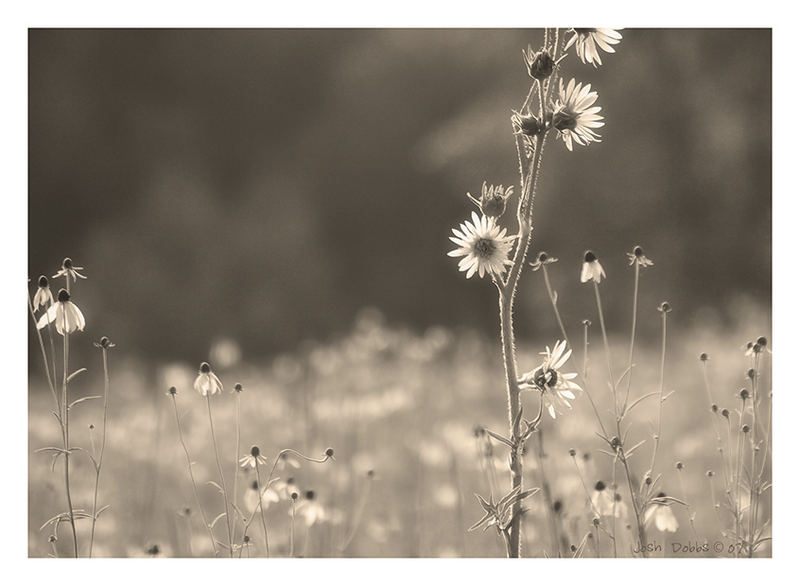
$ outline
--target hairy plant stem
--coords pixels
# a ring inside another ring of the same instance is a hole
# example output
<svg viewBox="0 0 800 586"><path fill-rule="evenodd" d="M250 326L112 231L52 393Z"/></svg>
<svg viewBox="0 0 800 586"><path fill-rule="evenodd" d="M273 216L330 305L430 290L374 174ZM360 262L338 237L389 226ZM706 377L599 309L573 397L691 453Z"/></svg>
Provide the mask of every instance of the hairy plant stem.
<svg viewBox="0 0 800 586"><path fill-rule="evenodd" d="M95 482L92 513L92 521L88 557L92 557L94 537L97 519L97 503L99 491L99 486L106 442L107 431L106 431L108 411L108 399L110 388L110 379L108 365L108 349L103 347L102 352L104 375L104 390L103 403L102 438L99 453L95 465Z"/></svg>
<svg viewBox="0 0 800 586"><path fill-rule="evenodd" d="M210 399L211 393L206 393L206 399L209 421L211 435L222 491L225 509L226 525L229 542L229 547L228 549L230 557L233 557L233 546L232 531L230 515L230 508L227 490L217 442L214 427Z"/></svg>
<svg viewBox="0 0 800 586"><path fill-rule="evenodd" d="M203 524L209 534L212 546L215 556L219 553L214 536L200 501L196 482L192 468L192 463L189 452L183 437L175 394L169 393L172 399L179 439L185 455L194 496L197 507L200 513ZM189 537L191 541L191 531Z"/></svg>

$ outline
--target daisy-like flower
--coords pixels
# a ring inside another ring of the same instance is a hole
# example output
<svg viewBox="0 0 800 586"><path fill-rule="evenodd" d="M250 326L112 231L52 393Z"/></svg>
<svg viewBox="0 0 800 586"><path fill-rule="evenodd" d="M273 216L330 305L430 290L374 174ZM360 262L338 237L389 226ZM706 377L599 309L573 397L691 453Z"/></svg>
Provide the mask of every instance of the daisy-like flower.
<svg viewBox="0 0 800 586"><path fill-rule="evenodd" d="M581 284L592 280L599 284L602 279L606 277L606 274L598 259L592 251L589 250L585 252L580 278Z"/></svg>
<svg viewBox="0 0 800 586"><path fill-rule="evenodd" d="M602 63L600 56L599 48L608 53L615 53L613 46L619 43L623 36L615 28L573 28L573 36L570 38L565 46L565 50L575 45L577 54L580 60L584 63L589 63L596 67Z"/></svg>
<svg viewBox="0 0 800 586"><path fill-rule="evenodd" d="M632 252L626 253L629 261L629 266L633 266L635 262L641 267L653 266L653 261L648 258L644 255L642 247L637 245L633 248Z"/></svg>
<svg viewBox="0 0 800 586"><path fill-rule="evenodd" d="M37 324L37 328L41 329L45 327L50 323L55 322L56 329L59 334L71 333L77 330L83 331L85 324L85 319L81 311L75 304L70 301L70 295L65 289L61 289L58 294L57 302L51 305L45 314L41 316Z"/></svg>
<svg viewBox="0 0 800 586"><path fill-rule="evenodd" d="M592 506L599 515L609 517L626 518L628 513L627 505L622 501L621 496L609 487L607 487L603 481L597 481L595 488L591 498Z"/></svg>
<svg viewBox="0 0 800 586"><path fill-rule="evenodd" d="M500 229L493 217L480 216L473 211L472 216L472 223L468 220L460 225L460 230L453 229L453 235L449 239L460 248L448 252L448 256L455 257L464 256L459 262L459 271L466 271L466 277L470 278L477 272L482 279L486 273L499 276L504 272L507 265L513 264L512 260L508 258L515 236L506 236L506 228Z"/></svg>
<svg viewBox="0 0 800 586"><path fill-rule="evenodd" d="M194 382L194 389L204 397L209 394L213 395L218 393L222 393L223 389L223 385L217 375L212 371L210 365L206 362L201 363L198 375Z"/></svg>
<svg viewBox="0 0 800 586"><path fill-rule="evenodd" d="M654 525L658 531L674 533L678 530L678 523L676 518L670 507L670 503L664 498L667 495L661 491L652 501L650 505L644 512L644 522L647 527Z"/></svg>
<svg viewBox="0 0 800 586"><path fill-rule="evenodd" d="M517 380L520 390L539 390L542 394L542 399L551 417L555 419L557 414L562 413L562 408L571 409L570 401L576 398L575 393L582 390L577 384L571 381L576 377L578 373L564 373L559 370L571 356L572 350L566 350L566 341L557 341L552 351L547 346L545 352L541 353L544 357L542 364L535 369L524 374Z"/></svg>
<svg viewBox="0 0 800 586"><path fill-rule="evenodd" d="M295 513L300 515L304 520L307 527L310 527L316 523L325 521L327 518L327 513L320 503L316 500L316 496L313 489L305 492L305 498L296 508Z"/></svg>
<svg viewBox="0 0 800 586"><path fill-rule="evenodd" d="M559 80L559 97L553 107L552 126L559 132L559 136L571 152L573 148L573 141L581 146L585 146L593 142L601 142L600 137L594 129L604 126L603 117L599 113L601 106L593 106L598 96L597 92L591 90L591 84L576 83L573 77L564 88L563 80Z"/></svg>
<svg viewBox="0 0 800 586"><path fill-rule="evenodd" d="M249 513L253 513L257 508L260 500L262 509L267 510L272 503L278 503L280 499L276 491L269 486L262 489L259 497L259 487L258 482L254 480L250 485L243 498L245 506Z"/></svg>
<svg viewBox="0 0 800 586"><path fill-rule="evenodd" d="M68 257L63 260L61 268L52 278L66 277L68 281L70 275L73 279L73 281L77 281L78 278L85 279L88 277L79 273L80 270L84 270L84 267L74 266L72 259Z"/></svg>
<svg viewBox="0 0 800 586"><path fill-rule="evenodd" d="M261 454L258 446L252 446L249 454L247 454L239 460L240 466L244 469L250 468L253 469L257 467L257 465L264 465L267 463L265 458Z"/></svg>
<svg viewBox="0 0 800 586"><path fill-rule="evenodd" d="M479 199L473 196L468 191L467 196L482 212L485 216L492 217L499 217L504 213L507 202L513 193L513 186L504 189L503 185L493 186L495 185L487 185L485 180L482 185L481 197Z"/></svg>
<svg viewBox="0 0 800 586"><path fill-rule="evenodd" d="M558 259L554 257L550 257L547 252L542 251L538 253L534 262L529 263L533 271L537 271L545 265L553 263L558 261Z"/></svg>
<svg viewBox="0 0 800 586"><path fill-rule="evenodd" d="M43 275L38 278L38 288L33 299L33 305L36 310L42 307L47 307L53 304L54 302L53 296L49 287L48 278Z"/></svg>

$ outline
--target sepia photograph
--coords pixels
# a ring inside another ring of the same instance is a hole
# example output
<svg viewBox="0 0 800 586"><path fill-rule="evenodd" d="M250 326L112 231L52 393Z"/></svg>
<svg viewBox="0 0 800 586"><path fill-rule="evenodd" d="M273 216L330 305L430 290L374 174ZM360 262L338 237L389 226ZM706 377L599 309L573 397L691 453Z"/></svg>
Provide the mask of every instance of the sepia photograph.
<svg viewBox="0 0 800 586"><path fill-rule="evenodd" d="M27 382L27 432L8 437L22 457L26 526L14 530L29 559L82 558L334 558L747 559L773 556L773 409L773 29L769 27L546 27L529 18L515 27L209 27L29 26L25 29L27 97L26 196L27 345L17 360Z"/></svg>

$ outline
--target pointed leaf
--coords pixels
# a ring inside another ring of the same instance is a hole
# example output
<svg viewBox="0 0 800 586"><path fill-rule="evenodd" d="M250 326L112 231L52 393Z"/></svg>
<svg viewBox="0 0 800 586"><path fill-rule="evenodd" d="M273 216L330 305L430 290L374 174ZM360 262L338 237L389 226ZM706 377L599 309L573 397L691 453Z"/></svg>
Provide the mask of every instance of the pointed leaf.
<svg viewBox="0 0 800 586"><path fill-rule="evenodd" d="M86 401L102 398L102 396L86 396L88 397L83 397L76 400L70 403L68 408L71 409L76 405Z"/></svg>
<svg viewBox="0 0 800 586"><path fill-rule="evenodd" d="M226 516L226 512L223 512L218 515L212 521L209 525L210 528L213 529L215 525L221 518Z"/></svg>
<svg viewBox="0 0 800 586"><path fill-rule="evenodd" d="M72 379L78 375L82 373L87 371L87 369L85 368L80 368L80 369L74 372L67 377L67 383L71 382Z"/></svg>
<svg viewBox="0 0 800 586"><path fill-rule="evenodd" d="M485 429L486 433L498 441L512 448L514 447L513 443L508 439L503 436L492 431L488 429Z"/></svg>

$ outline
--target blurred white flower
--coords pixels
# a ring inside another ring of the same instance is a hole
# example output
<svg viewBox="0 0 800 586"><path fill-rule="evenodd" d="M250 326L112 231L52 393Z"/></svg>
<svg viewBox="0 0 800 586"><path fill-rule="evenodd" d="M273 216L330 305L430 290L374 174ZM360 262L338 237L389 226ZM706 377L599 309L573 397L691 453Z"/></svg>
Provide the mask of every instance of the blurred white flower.
<svg viewBox="0 0 800 586"><path fill-rule="evenodd" d="M310 527L319 522L323 522L327 520L327 513L320 503L316 499L314 491L310 490L305 493L305 499L296 507L295 512L303 518L307 527Z"/></svg>
<svg viewBox="0 0 800 586"><path fill-rule="evenodd" d="M538 390L542 392L542 399L551 417L555 418L557 413L562 413L562 408L571 409L570 401L576 398L575 393L582 391L581 387L571 381L577 377L577 373L564 373L559 370L571 356L572 350L566 350L566 341L557 341L552 351L547 345L545 352L541 353L545 358L540 366L522 375L517 381L521 391L528 390Z"/></svg>
<svg viewBox="0 0 800 586"><path fill-rule="evenodd" d="M584 63L589 63L596 67L602 64L598 47L608 53L614 53L615 49L611 46L619 43L623 36L615 28L573 28L573 36L570 38L565 46L565 50L570 48L574 44L576 48L576 52L580 60Z"/></svg>
<svg viewBox="0 0 800 586"><path fill-rule="evenodd" d="M559 97L554 106L552 117L552 126L559 132L559 136L571 152L573 148L573 141L582 146L587 145L592 142L600 142L600 136L592 129L604 126L603 117L599 113L601 106L592 106L598 97L597 92L591 91L591 84L584 85L576 82L573 77L564 88L563 79L559 80Z"/></svg>
<svg viewBox="0 0 800 586"><path fill-rule="evenodd" d="M209 355L211 361L213 361L219 368L224 369L234 366L240 362L242 357L242 353L241 348L235 340L228 338L221 338L216 340L212 343Z"/></svg>
<svg viewBox="0 0 800 586"><path fill-rule="evenodd" d="M604 482L598 481L595 486L591 499L592 505L597 514L608 517L627 518L628 511L626 503L621 500L621 496L609 487L606 486Z"/></svg>
<svg viewBox="0 0 800 586"><path fill-rule="evenodd" d="M654 525L657 531L674 533L678 530L678 523L676 518L671 509L670 503L664 499L666 493L660 492L644 512L644 522L647 527Z"/></svg>
<svg viewBox="0 0 800 586"><path fill-rule="evenodd" d="M247 511L251 513L255 512L259 502L259 496L258 483L254 480L245 493L243 499ZM266 511L272 503L276 503L280 501L279 494L269 486L262 489L260 498L261 502L261 507Z"/></svg>
<svg viewBox="0 0 800 586"><path fill-rule="evenodd" d="M70 301L70 295L65 289L61 289L58 294L58 298L56 303L50 306L46 313L41 316L37 323L37 328L41 329L47 326L47 324L55 322L56 329L59 334L71 333L77 330L83 331L85 324L85 319L81 311L75 304Z"/></svg>
<svg viewBox="0 0 800 586"><path fill-rule="evenodd" d="M34 309L38 309L41 307L47 307L53 304L54 302L53 296L49 287L48 279L43 275L39 277L37 291L34 296L33 301Z"/></svg>
<svg viewBox="0 0 800 586"><path fill-rule="evenodd" d="M209 394L214 395L223 391L223 386L220 380L212 370L207 362L203 362L200 366L200 369L197 377L194 382L194 389L204 397Z"/></svg>
<svg viewBox="0 0 800 586"><path fill-rule="evenodd" d="M472 216L472 223L468 220L460 225L461 230L452 229L454 235L449 239L460 248L448 252L448 256L455 257L464 256L459 262L459 270L467 272L466 277L470 278L477 272L482 279L486 273L500 276L505 270L505 266L513 264L512 260L508 258L515 236L505 236L506 232L505 227L501 230L493 217L480 216L473 211Z"/></svg>
<svg viewBox="0 0 800 586"><path fill-rule="evenodd" d="M606 277L606 274L598 259L592 251L586 251L585 254L581 272L580 281L584 283L590 280L600 283L602 279Z"/></svg>

